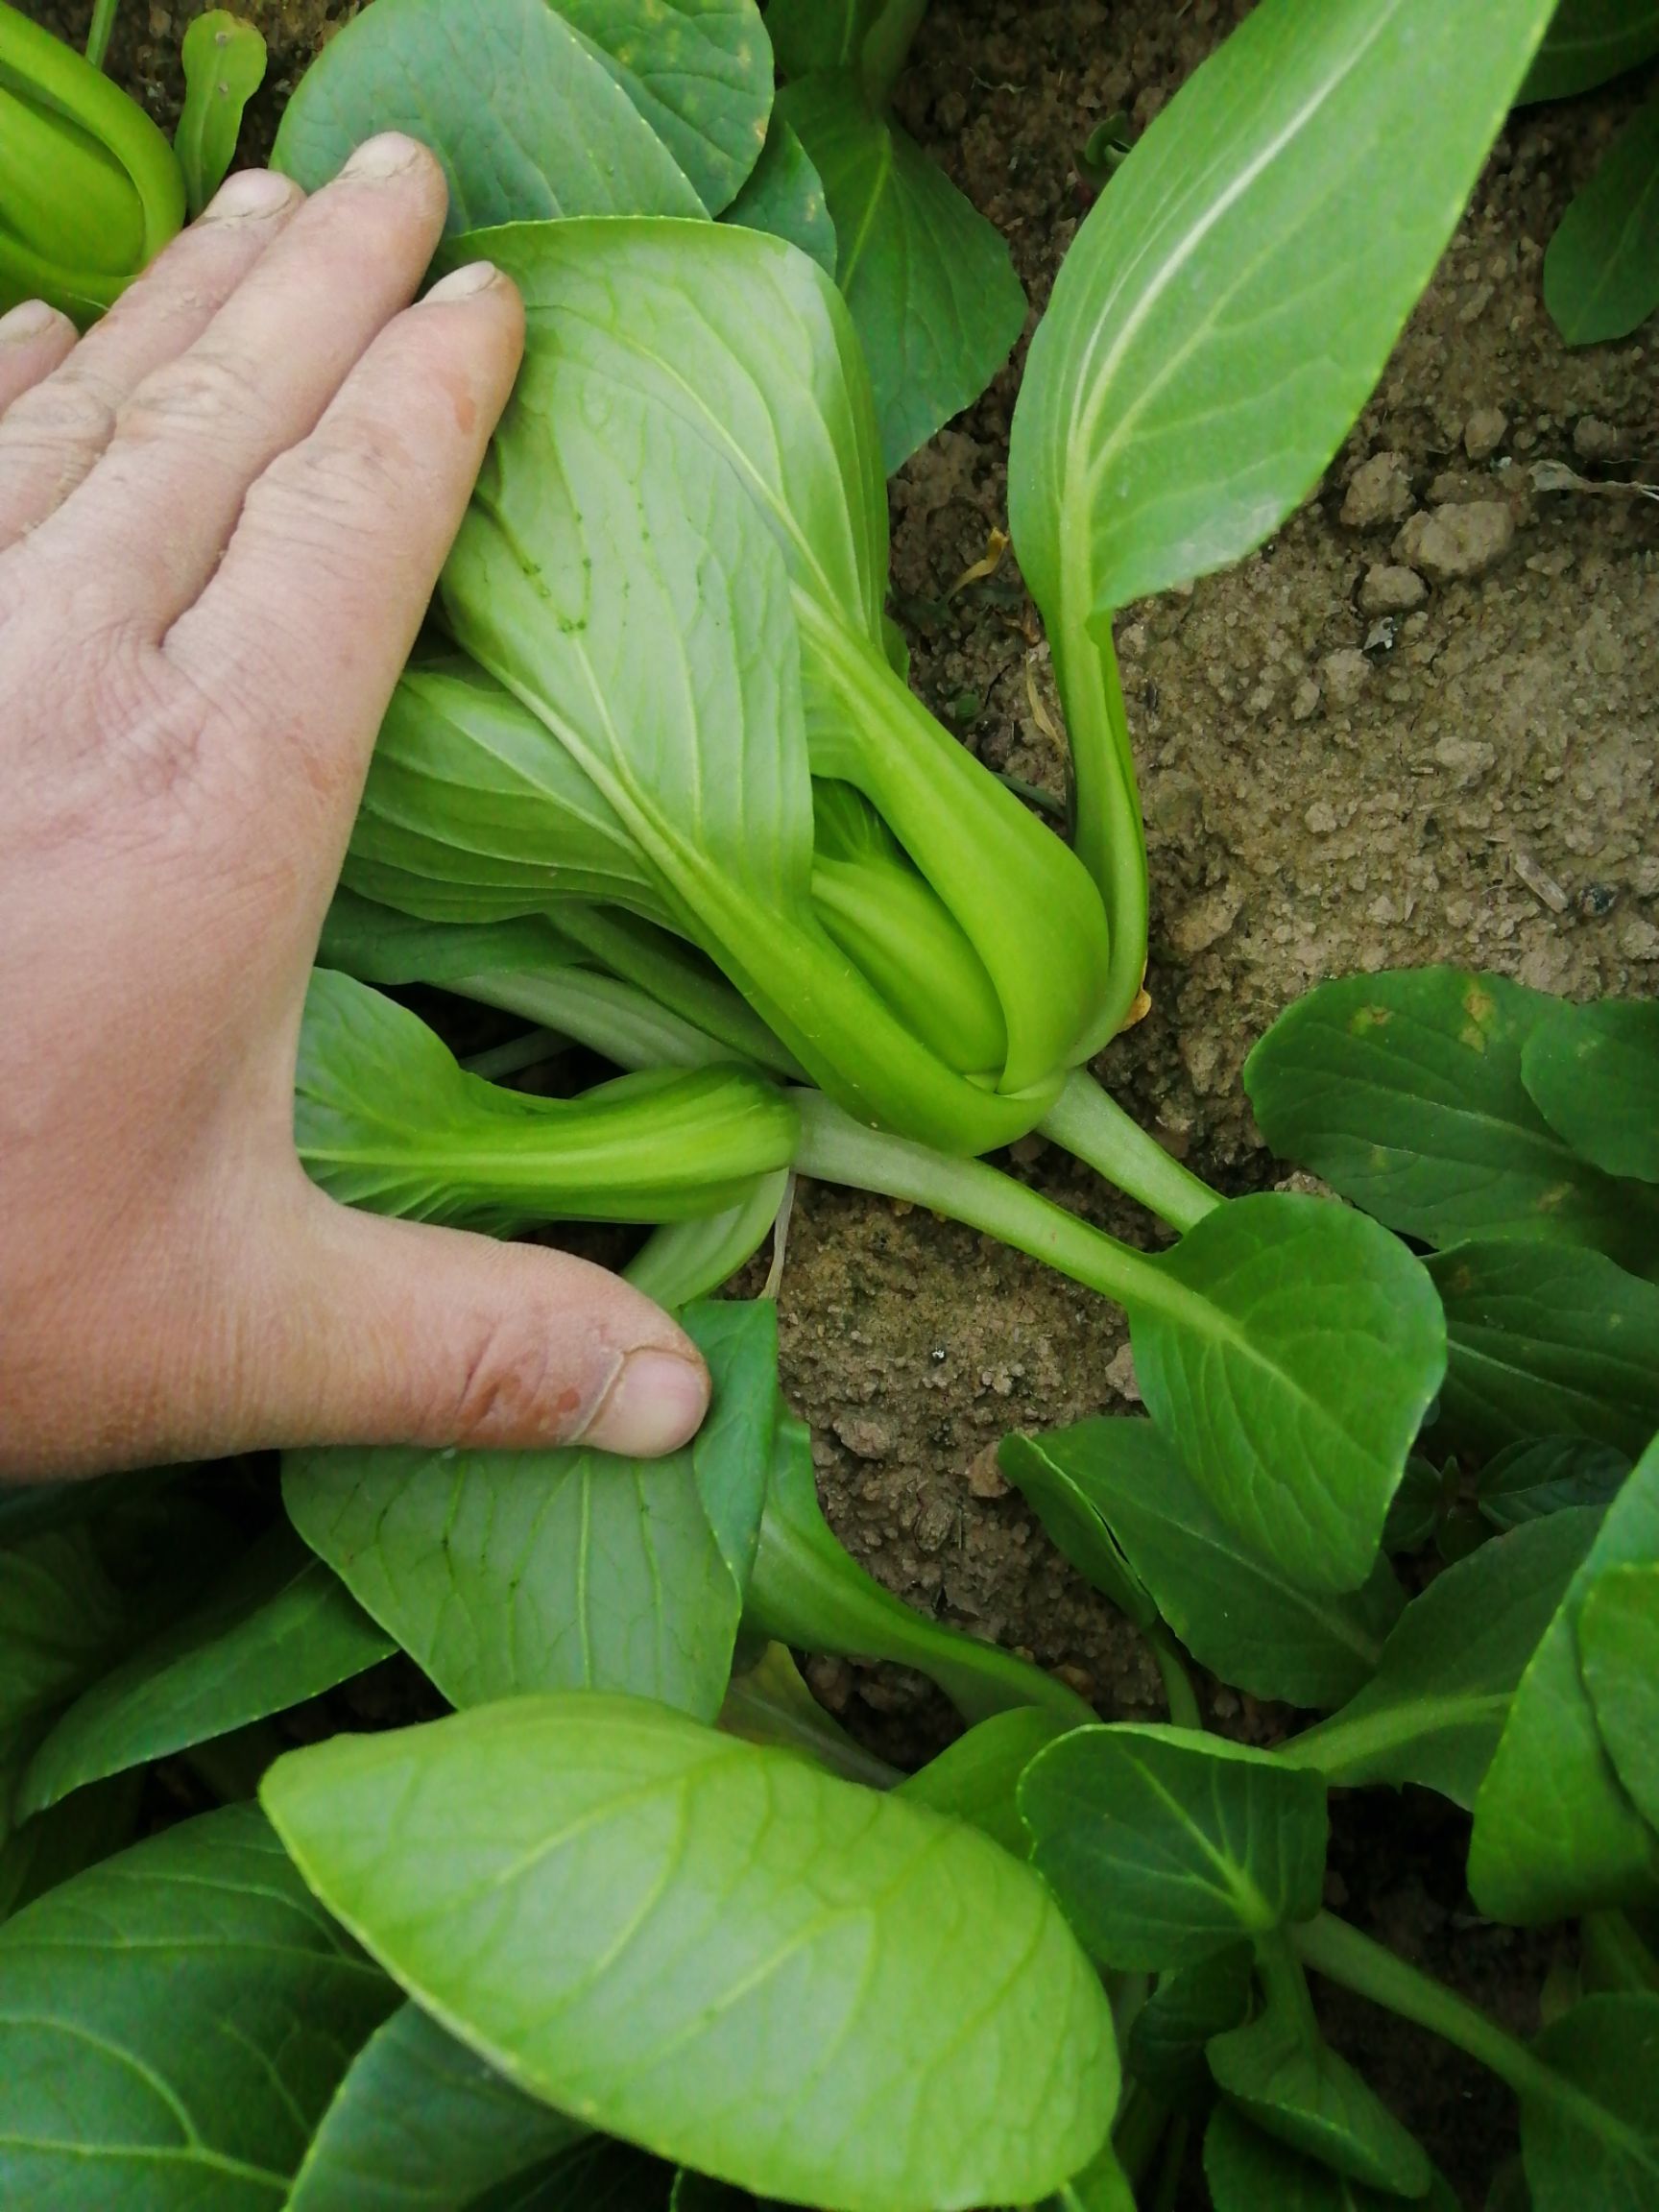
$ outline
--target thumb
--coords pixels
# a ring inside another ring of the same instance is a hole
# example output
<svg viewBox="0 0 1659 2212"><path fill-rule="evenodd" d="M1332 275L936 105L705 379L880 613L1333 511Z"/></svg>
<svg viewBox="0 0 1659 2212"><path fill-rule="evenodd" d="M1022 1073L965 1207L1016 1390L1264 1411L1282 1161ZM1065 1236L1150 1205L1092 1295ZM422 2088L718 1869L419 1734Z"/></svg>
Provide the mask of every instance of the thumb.
<svg viewBox="0 0 1659 2212"><path fill-rule="evenodd" d="M681 1329L639 1291L598 1266L560 1252L353 1212L313 1192L316 1203L289 1253L289 1326L279 1332L282 1372L271 1376L265 1433L290 1444L417 1444L437 1447L542 1448L578 1442L623 1455L649 1457L676 1450L695 1432L708 1407L710 1384L700 1353Z"/></svg>

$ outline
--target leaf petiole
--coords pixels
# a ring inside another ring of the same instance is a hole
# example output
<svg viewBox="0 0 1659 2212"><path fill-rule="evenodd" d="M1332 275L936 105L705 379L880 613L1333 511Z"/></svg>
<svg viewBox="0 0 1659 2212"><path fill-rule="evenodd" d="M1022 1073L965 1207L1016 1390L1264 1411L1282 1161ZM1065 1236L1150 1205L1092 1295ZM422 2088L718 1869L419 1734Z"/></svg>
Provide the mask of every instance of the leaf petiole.
<svg viewBox="0 0 1659 2212"><path fill-rule="evenodd" d="M103 69L121 0L96 0L85 49L85 58L94 68Z"/></svg>
<svg viewBox="0 0 1659 2212"><path fill-rule="evenodd" d="M1166 1152L1085 1070L1073 1069L1056 1101L1038 1125L1041 1131L1182 1234L1224 1202L1218 1194Z"/></svg>

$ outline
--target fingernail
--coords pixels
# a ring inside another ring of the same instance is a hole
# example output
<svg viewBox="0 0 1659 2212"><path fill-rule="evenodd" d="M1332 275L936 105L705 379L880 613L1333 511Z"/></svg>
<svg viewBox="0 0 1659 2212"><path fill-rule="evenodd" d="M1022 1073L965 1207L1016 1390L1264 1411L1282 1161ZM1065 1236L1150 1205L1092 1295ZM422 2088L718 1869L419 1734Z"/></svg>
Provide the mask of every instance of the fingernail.
<svg viewBox="0 0 1659 2212"><path fill-rule="evenodd" d="M500 271L490 261L478 261L455 270L439 280L426 295L427 301L458 301L477 296L499 280Z"/></svg>
<svg viewBox="0 0 1659 2212"><path fill-rule="evenodd" d="M46 301L39 300L28 300L0 316L0 344L22 344L31 342L60 325L64 319Z"/></svg>
<svg viewBox="0 0 1659 2212"><path fill-rule="evenodd" d="M372 138L356 149L345 165L341 175L359 180L375 181L389 180L408 172L429 157L419 142L401 132L386 132Z"/></svg>
<svg viewBox="0 0 1659 2212"><path fill-rule="evenodd" d="M298 199L298 188L290 179L272 170L242 170L228 179L206 207L201 220L211 221L267 216L276 213Z"/></svg>
<svg viewBox="0 0 1659 2212"><path fill-rule="evenodd" d="M655 1456L675 1450L694 1434L708 1407L708 1382L701 1368L673 1354L651 1348L632 1353L579 1440L585 1445L626 1456Z"/></svg>

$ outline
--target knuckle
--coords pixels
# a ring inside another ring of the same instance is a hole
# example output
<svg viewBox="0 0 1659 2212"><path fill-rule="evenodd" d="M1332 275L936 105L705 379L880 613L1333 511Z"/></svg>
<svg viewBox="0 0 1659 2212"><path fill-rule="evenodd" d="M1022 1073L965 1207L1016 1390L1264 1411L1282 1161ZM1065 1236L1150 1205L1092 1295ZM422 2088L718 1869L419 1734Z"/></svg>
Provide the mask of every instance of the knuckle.
<svg viewBox="0 0 1659 2212"><path fill-rule="evenodd" d="M449 1420L445 1424L458 1446L485 1448L520 1437L529 1430L552 1444L579 1433L598 1390L583 1390L570 1376L567 1350L556 1361L554 1340L544 1315L532 1308L481 1321L464 1349L460 1380Z"/></svg>
<svg viewBox="0 0 1659 2212"><path fill-rule="evenodd" d="M192 436L221 435L233 428L241 434L249 422L260 421L268 411L257 376L232 358L199 348L181 355L143 380L116 414L115 434L122 442L142 443L181 433Z"/></svg>
<svg viewBox="0 0 1659 2212"><path fill-rule="evenodd" d="M17 399L8 410L0 429L0 458L9 469L20 469L30 475L43 469L68 487L106 446L112 432L115 412L109 397L94 379L65 372L39 384Z"/></svg>
<svg viewBox="0 0 1659 2212"><path fill-rule="evenodd" d="M274 461L252 487L243 512L254 526L299 547L320 548L338 543L343 555L352 550L365 522L407 502L412 483L419 479L420 466L413 449L397 432L386 424L354 423L349 430L325 428Z"/></svg>

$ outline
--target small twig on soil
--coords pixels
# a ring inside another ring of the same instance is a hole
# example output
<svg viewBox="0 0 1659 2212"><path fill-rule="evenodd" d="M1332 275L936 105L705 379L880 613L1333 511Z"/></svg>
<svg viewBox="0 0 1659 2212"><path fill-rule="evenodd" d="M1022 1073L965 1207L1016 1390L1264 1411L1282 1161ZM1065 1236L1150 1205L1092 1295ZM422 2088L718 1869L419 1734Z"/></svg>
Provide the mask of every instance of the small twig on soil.
<svg viewBox="0 0 1659 2212"><path fill-rule="evenodd" d="M1659 484L1637 481L1614 480L1594 481L1580 475L1566 464L1554 461L1544 461L1533 465L1530 472L1534 490L1538 492L1570 492L1599 496L1612 495L1637 496L1659 501Z"/></svg>

